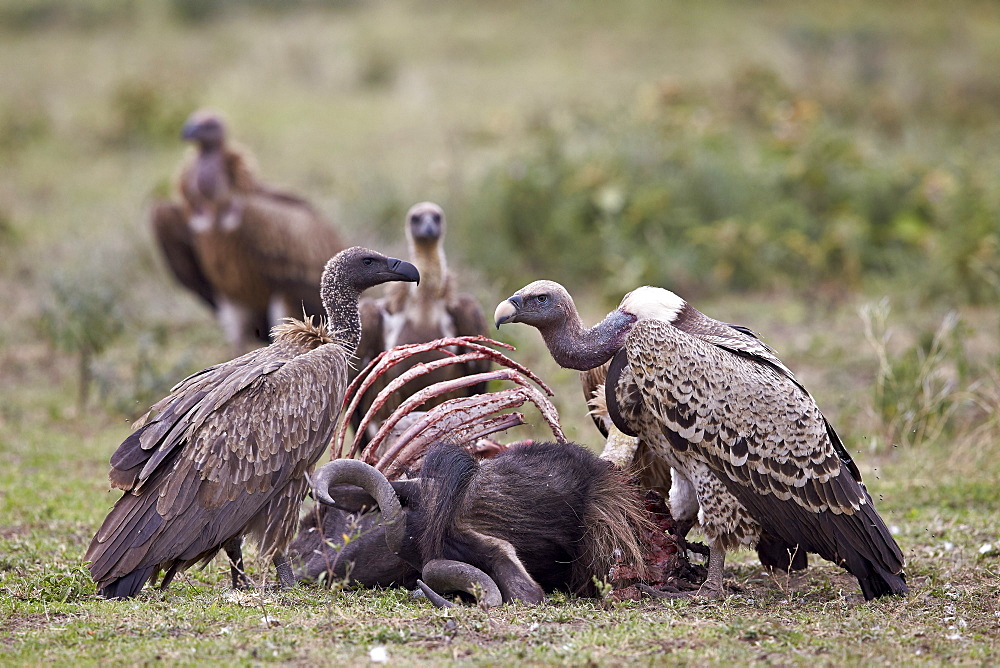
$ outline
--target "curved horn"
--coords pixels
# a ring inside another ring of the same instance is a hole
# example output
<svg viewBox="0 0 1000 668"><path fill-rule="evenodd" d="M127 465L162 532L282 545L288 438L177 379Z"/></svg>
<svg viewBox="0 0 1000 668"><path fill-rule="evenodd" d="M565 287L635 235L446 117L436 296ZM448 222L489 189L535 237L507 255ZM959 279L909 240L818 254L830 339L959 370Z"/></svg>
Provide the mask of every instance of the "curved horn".
<svg viewBox="0 0 1000 668"><path fill-rule="evenodd" d="M374 498L382 514L381 524L385 527L385 537L387 545L393 553L400 554L406 531L406 522L399 499L385 476L375 468L361 461L352 459L336 459L319 468L312 477L314 497L320 502L329 505L337 505L329 494L330 485L341 483L351 484L362 488Z"/></svg>
<svg viewBox="0 0 1000 668"><path fill-rule="evenodd" d="M436 607L440 609L456 607L455 605L442 597L441 595L436 592L420 579L416 579L416 583L418 587L429 601Z"/></svg>
<svg viewBox="0 0 1000 668"><path fill-rule="evenodd" d="M430 589L436 592L462 591L474 595L480 605L487 608L499 606L502 602L502 597L499 589L493 579L483 571L465 562L443 559L434 559L425 564L422 573L422 579ZM431 597L432 603L436 600Z"/></svg>

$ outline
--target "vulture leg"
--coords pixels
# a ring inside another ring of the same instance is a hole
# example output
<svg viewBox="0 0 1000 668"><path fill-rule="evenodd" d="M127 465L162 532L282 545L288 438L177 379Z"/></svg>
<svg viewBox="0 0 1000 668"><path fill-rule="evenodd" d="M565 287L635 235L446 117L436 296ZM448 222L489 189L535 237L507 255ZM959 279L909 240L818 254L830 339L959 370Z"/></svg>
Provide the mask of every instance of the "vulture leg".
<svg viewBox="0 0 1000 668"><path fill-rule="evenodd" d="M698 591L696 595L711 599L720 599L724 597L723 578L723 573L726 551L714 542L710 544L710 551L707 576L705 582Z"/></svg>
<svg viewBox="0 0 1000 668"><path fill-rule="evenodd" d="M280 552L274 555L272 560L277 572L278 582L279 588L289 588L295 586L296 582L291 566L290 561L284 552Z"/></svg>
<svg viewBox="0 0 1000 668"><path fill-rule="evenodd" d="M242 536L235 536L226 542L223 546L226 554L229 559L231 570L232 585L234 589L245 588L249 587L250 583L245 571L241 545L242 547Z"/></svg>
<svg viewBox="0 0 1000 668"><path fill-rule="evenodd" d="M259 313L243 305L239 304L224 297L218 299L217 318L226 338L237 354L241 354L252 348L252 342L256 340L265 342L269 341L269 330L266 312Z"/></svg>

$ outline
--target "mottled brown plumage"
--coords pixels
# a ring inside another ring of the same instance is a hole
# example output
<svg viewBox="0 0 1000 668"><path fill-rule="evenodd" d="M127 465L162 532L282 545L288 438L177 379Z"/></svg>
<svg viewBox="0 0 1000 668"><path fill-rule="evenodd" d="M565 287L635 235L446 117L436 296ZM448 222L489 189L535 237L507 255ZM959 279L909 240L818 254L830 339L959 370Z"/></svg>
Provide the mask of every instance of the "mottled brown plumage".
<svg viewBox="0 0 1000 668"><path fill-rule="evenodd" d="M431 201L415 204L407 213L404 225L411 260L421 273L420 285L389 285L385 298L363 298L360 307L364 333L357 352L358 372L380 353L399 345L426 342L445 337L485 335L489 327L479 302L470 294L459 291L454 274L449 271L443 246L446 224L444 211ZM411 382L376 414L369 430L372 435L379 423L412 394L437 382L488 371L489 361L475 360L461 365L450 365ZM411 357L405 364L395 365L364 397L352 422L357 428L361 416L367 413L375 396L386 385L413 365L442 357L444 353L432 352ZM486 389L481 383L461 393L451 393L429 401L426 406L431 407L451 398L481 393ZM362 438L362 443L367 443L369 434Z"/></svg>
<svg viewBox="0 0 1000 668"><path fill-rule="evenodd" d="M711 549L707 594L722 595L722 570L726 552L740 546L755 546L763 533L804 552L813 552L846 568L857 578L866 598L906 593L902 554L874 507L857 468L838 437L809 394L767 347L747 331L706 317L669 291L646 287L635 290L601 323L586 331L569 294L557 283L537 280L497 307L496 322L524 322L538 328L555 360L566 368L592 369L610 360L605 393L610 415L621 432L637 437L693 486L700 506L700 519Z"/></svg>
<svg viewBox="0 0 1000 668"><path fill-rule="evenodd" d="M669 507L676 534L683 540L697 523L700 507L694 486L690 480L675 470L644 441L621 432L614 424L608 409L605 383L610 364L606 363L592 369L580 372L582 389L593 421L606 440L604 451L601 456L619 467L632 469L642 487L653 490L669 501ZM809 565L806 552L784 542L764 531L758 538L755 548L762 565L767 568L788 571L803 570ZM739 332L728 337L729 346L751 352L763 346L752 331L743 327L726 324ZM753 341L746 339L743 335L752 337ZM764 351L774 356L770 349ZM723 489L720 494L729 495Z"/></svg>
<svg viewBox="0 0 1000 668"><path fill-rule="evenodd" d="M179 203L160 203L153 209L152 222L154 234L168 265L179 281L214 309L228 339L239 353L248 348L254 338L266 341L269 328L285 317L323 314L318 285L325 262L344 247L338 232L312 205L297 196L265 186L257 180L249 153L227 142L225 125L219 115L201 110L192 115L184 127L183 138L197 143L197 152L183 164L178 180Z"/></svg>
<svg viewBox="0 0 1000 668"><path fill-rule="evenodd" d="M307 488L306 477L327 447L343 403L350 357L361 336L357 305L362 290L389 281L416 281L419 276L413 265L358 247L345 250L329 261L322 280L322 296L330 322L324 326L294 320L274 328L274 343L222 364L212 366L183 380L143 418L111 457L110 483L124 492L95 536L86 555L92 575L106 598L121 598L134 595L163 569L165 587L176 572L211 558L222 547L238 562L240 541L243 535L253 535L265 556L274 558L283 584L293 581L282 552L294 533L300 505Z"/></svg>

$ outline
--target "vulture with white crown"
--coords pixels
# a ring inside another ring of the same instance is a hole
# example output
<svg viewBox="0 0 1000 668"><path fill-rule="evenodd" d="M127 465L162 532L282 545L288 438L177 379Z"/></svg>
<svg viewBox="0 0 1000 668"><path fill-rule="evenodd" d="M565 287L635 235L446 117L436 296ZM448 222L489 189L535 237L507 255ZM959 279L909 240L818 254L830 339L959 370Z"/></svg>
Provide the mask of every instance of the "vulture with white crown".
<svg viewBox="0 0 1000 668"><path fill-rule="evenodd" d="M441 207L431 202L421 202L411 207L405 217L404 226L410 259L421 273L420 285L389 285L384 297L362 299L360 306L362 325L362 339L357 351L358 362L356 374L380 353L399 345L428 342L439 338L488 334L488 324L481 306L473 296L458 290L456 278L448 268L443 243L446 230L446 217ZM489 369L489 361L477 360L461 364L449 365L409 382L376 415L361 443L366 443L382 421L410 395L434 383L483 372ZM352 419L356 428L380 390L412 366L442 357L444 353L430 352L416 355L388 370L364 396ZM448 399L482 393L486 385L481 383L468 388L463 392L442 395L424 404L428 409Z"/></svg>
<svg viewBox="0 0 1000 668"><path fill-rule="evenodd" d="M233 586L248 583L242 569L241 537L251 535L259 545L261 554L274 560L281 585L295 584L284 552L295 531L299 510L308 486L307 477L327 448L344 401L350 360L361 336L358 303L362 290L390 281L419 281L414 265L357 246L343 251L329 261L321 281L322 300L330 321L314 325L311 317L304 321L290 320L275 328L273 344L196 373L179 383L145 415L111 457L111 486L124 490L93 539L85 558L104 598L130 598L165 570L161 588L166 587L177 572L210 559L222 548L231 559Z"/></svg>
<svg viewBox="0 0 1000 668"><path fill-rule="evenodd" d="M610 361L605 387L608 412L617 429L646 446L693 489L700 507L699 518L710 548L708 576L701 593L717 598L723 595L722 580L725 554L737 547L755 547L762 537L804 553L812 552L845 568L857 578L866 599L906 593L903 555L877 511L848 452L807 391L766 345L746 331L705 316L670 291L646 286L634 290L600 323L586 330L569 293L557 282L536 280L497 306L494 323L519 322L537 327L555 361L564 368L590 370Z"/></svg>
<svg viewBox="0 0 1000 668"><path fill-rule="evenodd" d="M228 340L237 352L244 352L257 340L267 342L270 328L286 317L322 316L324 312L319 293L319 279L327 260L345 247L338 232L314 207L298 196L265 186L257 180L249 153L228 143L225 122L216 112L196 111L183 126L182 138L196 143L196 153L182 165L177 186L181 201L157 204L152 213L152 230L168 266L178 281L212 308Z"/></svg>

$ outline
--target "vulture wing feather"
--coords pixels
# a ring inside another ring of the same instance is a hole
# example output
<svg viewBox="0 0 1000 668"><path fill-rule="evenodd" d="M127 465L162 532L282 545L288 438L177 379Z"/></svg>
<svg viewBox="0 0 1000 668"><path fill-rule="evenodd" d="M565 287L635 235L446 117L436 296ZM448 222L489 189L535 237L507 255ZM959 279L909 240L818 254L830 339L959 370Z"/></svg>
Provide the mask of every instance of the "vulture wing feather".
<svg viewBox="0 0 1000 668"><path fill-rule="evenodd" d="M854 465L841 459L842 443L831 437L829 425L813 401L790 376L771 363L763 363L687 333L662 321L650 319L637 322L625 345L629 371L634 375L633 387L643 407L623 396L623 411L647 411L658 421L672 445L683 447L710 467L736 498L747 507L766 530L791 543L848 567L861 581L864 589L865 564L891 575L905 591L900 576L904 558L885 525L872 508L870 496L858 479Z"/></svg>
<svg viewBox="0 0 1000 668"><path fill-rule="evenodd" d="M302 477L322 455L342 404L347 374L347 356L341 347L329 344L314 350L304 350L290 342L280 341L185 380L156 407L160 415L168 415L176 422L159 441L138 483L144 487L143 494L125 493L98 532L87 554L95 580L103 584L139 568L158 566L167 561L188 561L213 550L252 521L294 477ZM127 443L147 429L162 429L155 419L138 429ZM191 407L185 406L189 391L200 395ZM240 424L238 435L226 431ZM199 512L187 512L197 503ZM336 379L334 388L329 387L330 378ZM214 388L203 393L205 383ZM186 407L175 413L174 406Z"/></svg>

